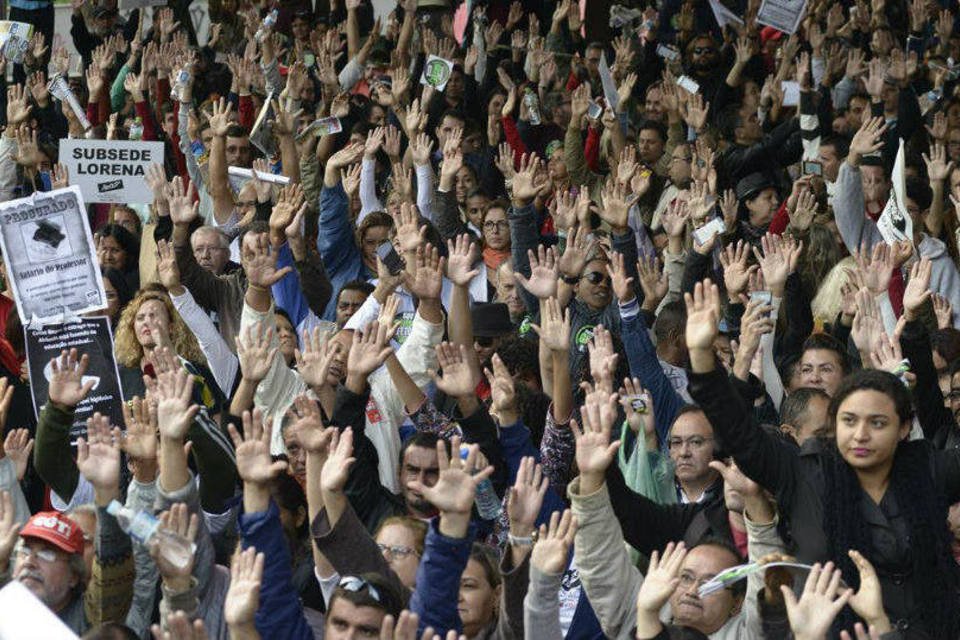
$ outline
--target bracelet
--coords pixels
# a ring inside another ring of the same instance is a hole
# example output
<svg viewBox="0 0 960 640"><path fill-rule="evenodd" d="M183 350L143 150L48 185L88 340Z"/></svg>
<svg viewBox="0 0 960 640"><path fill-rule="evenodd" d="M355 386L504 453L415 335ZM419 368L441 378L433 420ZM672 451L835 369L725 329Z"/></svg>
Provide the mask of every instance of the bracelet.
<svg viewBox="0 0 960 640"><path fill-rule="evenodd" d="M533 535L522 537L515 536L511 533L508 533L508 543L514 546L529 547L533 546L535 542L535 535Z"/></svg>

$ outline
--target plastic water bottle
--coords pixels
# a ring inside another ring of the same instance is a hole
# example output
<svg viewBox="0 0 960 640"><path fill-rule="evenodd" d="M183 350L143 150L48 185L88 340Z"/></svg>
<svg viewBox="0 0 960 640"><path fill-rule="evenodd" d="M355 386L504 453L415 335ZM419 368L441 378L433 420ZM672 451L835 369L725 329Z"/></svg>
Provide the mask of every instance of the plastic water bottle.
<svg viewBox="0 0 960 640"><path fill-rule="evenodd" d="M138 542L146 546L155 544L159 546L159 552L167 562L179 569L187 568L196 549L196 545L177 534L160 527L160 521L150 513L142 511L135 511L114 500L107 506L107 511L116 518L121 529Z"/></svg>
<svg viewBox="0 0 960 640"><path fill-rule="evenodd" d="M278 10L273 8L264 18L262 24L255 34L255 40L260 43L266 35L276 23L278 18Z"/></svg>
<svg viewBox="0 0 960 640"><path fill-rule="evenodd" d="M524 91L523 102L528 110L529 122L533 125L541 125L541 117L538 98L534 90L528 87Z"/></svg>
<svg viewBox="0 0 960 640"><path fill-rule="evenodd" d="M485 478L477 485L476 492L475 501L479 515L484 520L495 520L500 514L502 509L501 502L489 478ZM460 456L463 461L467 458L470 448L466 445L461 445L460 452Z"/></svg>
<svg viewBox="0 0 960 640"><path fill-rule="evenodd" d="M134 122L130 125L128 135L128 140L142 140L144 130L142 121L141 117L137 116L134 120Z"/></svg>

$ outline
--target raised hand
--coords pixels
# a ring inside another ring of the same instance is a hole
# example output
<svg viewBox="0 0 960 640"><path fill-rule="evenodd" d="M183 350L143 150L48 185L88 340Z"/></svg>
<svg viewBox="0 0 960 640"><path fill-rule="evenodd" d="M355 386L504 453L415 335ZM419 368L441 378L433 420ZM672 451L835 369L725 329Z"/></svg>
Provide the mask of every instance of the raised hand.
<svg viewBox="0 0 960 640"><path fill-rule="evenodd" d="M158 374L156 384L157 412L157 424L161 437L171 440L182 440L200 409L199 405L192 403L193 378L185 368L179 367Z"/></svg>
<svg viewBox="0 0 960 640"><path fill-rule="evenodd" d="M878 242L873 247L872 256L868 256L868 249L865 243L854 255L857 263L857 272L861 282L867 287L874 296L878 296L887 291L895 266L893 252L890 246L884 242Z"/></svg>
<svg viewBox="0 0 960 640"><path fill-rule="evenodd" d="M9 562L14 548L19 538L19 530L23 523L15 522L15 509L10 491L0 491L0 567L5 567L10 570Z"/></svg>
<svg viewBox="0 0 960 640"><path fill-rule="evenodd" d="M578 222L582 222L589 215L590 199L586 189L581 189L575 197L571 190L557 190L555 197L555 209L552 213L557 228L567 230L573 228ZM620 168L624 167L624 161L621 160Z"/></svg>
<svg viewBox="0 0 960 640"><path fill-rule="evenodd" d="M438 300L441 292L444 268L446 258L440 257L438 249L433 245L417 247L416 259L411 266L415 267L415 272L404 271L401 275L401 279L406 290L421 300Z"/></svg>
<svg viewBox="0 0 960 640"><path fill-rule="evenodd" d="M59 359L55 358L51 360L52 376L49 384L48 395L49 401L60 408L65 410L74 408L85 399L96 383L95 379L83 380L89 364L89 357L85 354L78 359L78 351L74 348L69 351L63 350Z"/></svg>
<svg viewBox="0 0 960 640"><path fill-rule="evenodd" d="M145 400L141 400L137 395L131 401L123 403L121 408L126 429L120 442L121 449L130 457L140 460L156 460L157 456L158 419L156 403L149 397Z"/></svg>
<svg viewBox="0 0 960 640"><path fill-rule="evenodd" d="M347 367L348 377L356 377L364 380L384 363L393 350L389 343L396 331L397 327L374 321L366 326L363 331L354 332L352 344L347 361Z"/></svg>
<svg viewBox="0 0 960 640"><path fill-rule="evenodd" d="M438 389L452 397L470 396L476 394L476 387L479 382L479 373L473 366L465 345L444 342L436 346L435 350L438 358L438 365L442 370L442 376L433 371L431 374Z"/></svg>
<svg viewBox="0 0 960 640"><path fill-rule="evenodd" d="M494 370L485 369L484 373L490 385L492 401L490 409L491 414L497 416L500 426L506 426L512 424L516 421L517 413L516 390L513 378L499 355L495 353L490 360Z"/></svg>
<svg viewBox="0 0 960 640"><path fill-rule="evenodd" d="M408 202L402 202L398 213L395 219L396 233L396 240L403 254L414 252L425 243L428 225L421 225L416 208Z"/></svg>
<svg viewBox="0 0 960 640"><path fill-rule="evenodd" d="M635 298L635 292L633 286L633 278L629 276L624 263L624 259L622 254L618 252L612 252L610 256L610 262L607 266L607 271L611 278L611 284L614 294L621 304L625 303Z"/></svg>
<svg viewBox="0 0 960 640"><path fill-rule="evenodd" d="M654 409L651 396L643 387L639 378L632 378L626 377L619 395L619 402L624 411L629 428L637 435L643 434L647 442L656 445L657 439Z"/></svg>
<svg viewBox="0 0 960 640"><path fill-rule="evenodd" d="M300 446L305 450L308 455L318 455L324 461L330 450L334 435L338 431L336 427L324 428L318 402L305 394L300 394L294 398L293 412L297 419L288 427L296 432Z"/></svg>
<svg viewBox="0 0 960 640"><path fill-rule="evenodd" d="M164 584L167 588L176 591L182 591L189 587L195 558L195 553L191 555L188 561L181 565L175 565L167 559L161 548L161 543L152 543L149 548L150 553L156 563ZM193 544L200 526L199 516L195 513L190 515L187 505L183 503L174 503L169 510L159 515L161 527L183 538Z"/></svg>
<svg viewBox="0 0 960 640"><path fill-rule="evenodd" d="M244 267L248 280L249 286L268 290L294 269L289 266L277 269L278 252L271 247L268 234L264 233L248 234L244 239L245 248L250 254L245 261Z"/></svg>
<svg viewBox="0 0 960 640"><path fill-rule="evenodd" d="M551 515L549 525L542 524L530 558L531 565L542 573L549 575L558 575L566 569L569 557L569 550L573 544L578 524L571 511L567 509L561 514L555 511Z"/></svg>
<svg viewBox="0 0 960 640"><path fill-rule="evenodd" d="M119 429L111 429L109 418L96 412L87 421L87 438L78 438L77 469L95 489L95 500L99 506L104 506L119 495L120 465Z"/></svg>
<svg viewBox="0 0 960 640"><path fill-rule="evenodd" d="M225 137L231 123L232 104L224 98L220 98L219 100L212 103L212 112L207 112L204 114L208 119L212 134L217 137Z"/></svg>
<svg viewBox="0 0 960 640"><path fill-rule="evenodd" d="M515 482L508 495L507 508L509 522L510 534L517 537L526 537L531 535L535 529L536 520L543 502L544 497L549 486L549 479L543 476L541 467L533 457L523 457L521 461L517 473Z"/></svg>
<svg viewBox="0 0 960 640"><path fill-rule="evenodd" d="M255 409L252 413L248 411L243 411L243 436L239 433L233 424L228 425L228 430L235 446L237 469L243 482L255 485L265 485L287 468L287 461L273 461L270 452L270 446L272 425L270 420L265 425L260 409Z"/></svg>
<svg viewBox="0 0 960 640"><path fill-rule="evenodd" d="M932 294L929 288L932 274L932 263L928 257L921 257L921 259L912 266L909 279L904 291L903 298L904 316L908 321L916 319L926 301Z"/></svg>
<svg viewBox="0 0 960 640"><path fill-rule="evenodd" d="M943 296L938 294L933 294L932 298L934 311L937 321L938 329L946 329L953 326L953 313L952 306L949 300Z"/></svg>
<svg viewBox="0 0 960 640"><path fill-rule="evenodd" d="M555 296L557 291L557 282L559 274L558 262L553 247L545 248L544 245L539 245L536 254L532 249L528 250L528 256L531 274L529 279L517 270L514 277L522 287L541 301Z"/></svg>
<svg viewBox="0 0 960 640"><path fill-rule="evenodd" d="M884 144L883 136L887 128L884 117L866 119L851 141L849 154L846 161L854 167L858 166L861 158L876 152L883 148Z"/></svg>
<svg viewBox="0 0 960 640"><path fill-rule="evenodd" d="M670 238L678 238L682 239L686 230L686 225L690 217L690 209L685 201L677 199L668 204L666 209L661 216L661 224L664 230Z"/></svg>
<svg viewBox="0 0 960 640"><path fill-rule="evenodd" d="M448 241L447 278L456 286L467 286L479 273L479 269L474 268L477 258L477 246L473 243L469 234L462 234Z"/></svg>
<svg viewBox="0 0 960 640"><path fill-rule="evenodd" d="M351 467L356 460L353 456L353 434L352 429L348 427L341 432L337 431L332 432L327 457L323 466L320 478L320 486L325 493L336 494L342 493L348 480Z"/></svg>
<svg viewBox="0 0 960 640"><path fill-rule="evenodd" d="M186 226L190 224L199 216L199 202L193 202L193 185L188 179L185 184L180 176L176 176L169 184L166 193L171 220L175 225Z"/></svg>
<svg viewBox="0 0 960 640"><path fill-rule="evenodd" d="M807 578L801 597L798 601L790 585L780 585L791 627L796 640L817 640L826 636L835 618L851 598L852 590L848 589L840 590L841 572L830 562L822 568L819 562L813 566Z"/></svg>
<svg viewBox="0 0 960 640"><path fill-rule="evenodd" d="M725 288L731 300L735 300L738 295L746 291L750 276L760 268L758 265L748 266L749 252L750 246L742 240L738 240L736 246L728 244L720 254L720 260L723 270Z"/></svg>
<svg viewBox="0 0 960 640"><path fill-rule="evenodd" d="M439 475L438 480L431 488L416 480L407 483L408 488L423 495L442 515L460 515L468 518L474 502L477 485L493 473L494 467L488 466L474 472L479 451L477 445L469 445L468 453L465 460L460 455L460 437L454 436L451 442L452 455L448 455L446 442L438 441L437 447Z"/></svg>
<svg viewBox="0 0 960 640"><path fill-rule="evenodd" d="M627 231L628 225L629 210L638 200L639 196L630 192L629 186L619 184L613 180L608 180L603 189L601 196L602 204L598 211L600 218L609 224L613 233L621 235Z"/></svg>
<svg viewBox="0 0 960 640"><path fill-rule="evenodd" d="M638 623L651 617L655 617L676 589L680 582L680 572L687 554L687 549L682 541L676 544L672 542L668 544L662 555L655 550L651 556L650 563L642 585L637 596L637 613Z"/></svg>
<svg viewBox="0 0 960 640"><path fill-rule="evenodd" d="M589 257L593 252L597 244L597 240L592 235L588 227L583 226L577 228L568 235L566 247L558 262L559 271L562 275L572 278L579 278L582 274L583 270L587 263Z"/></svg>
<svg viewBox="0 0 960 640"><path fill-rule="evenodd" d="M662 268L659 258L652 256L645 257L641 256L638 261L637 266L640 284L645 296L643 308L652 312L656 310L660 303L666 296L669 290L669 283L667 275Z"/></svg>
<svg viewBox="0 0 960 640"><path fill-rule="evenodd" d="M541 302L541 325L531 324L531 326L537 334L545 347L554 352L567 352L570 348L570 308L565 309L561 312L560 305L556 298L551 298Z"/></svg>
<svg viewBox="0 0 960 640"><path fill-rule="evenodd" d="M542 180L537 180L540 170L541 161L536 154L524 154L521 159L519 170L514 173L512 185L512 194L514 202L517 206L525 206L539 194Z"/></svg>
<svg viewBox="0 0 960 640"><path fill-rule="evenodd" d="M334 359L341 353L343 347L339 341L329 339L329 334L322 332L319 327L314 327L312 333L304 330L302 336L303 351L296 349L295 354L296 368L307 385L314 389L325 386L330 382L328 379Z"/></svg>
<svg viewBox="0 0 960 640"><path fill-rule="evenodd" d="M257 322L248 326L245 334L237 335L235 341L242 377L256 385L265 378L271 367L279 349L279 344L273 344L274 329L261 322Z"/></svg>
<svg viewBox="0 0 960 640"><path fill-rule="evenodd" d="M782 239L768 233L761 239L762 253L757 249L753 249L754 254L760 266L766 284L775 297L782 298L785 284L787 277L796 269L797 261L802 250L802 242L798 251L795 247L785 246Z"/></svg>
<svg viewBox="0 0 960 640"><path fill-rule="evenodd" d="M34 445L34 439L30 438L29 430L24 428L10 430L3 443L3 452L14 464L18 481L22 481L28 466L30 455Z"/></svg>
<svg viewBox="0 0 960 640"><path fill-rule="evenodd" d="M8 127L17 126L26 121L29 117L32 110L32 106L29 101L30 96L28 91L21 84L14 84L7 88L7 104L6 111Z"/></svg>
<svg viewBox="0 0 960 640"><path fill-rule="evenodd" d="M696 284L692 295L688 293L684 295L687 312L686 337L687 345L690 350L696 349L710 352L712 357L713 344L718 332L718 326L720 315L720 304L719 291L709 278Z"/></svg>
<svg viewBox="0 0 960 640"><path fill-rule="evenodd" d="M255 631L254 623L256 612L259 606L259 595L263 574L265 558L264 553L258 553L254 546L235 553L230 566L231 579L224 603L224 619L232 631L241 628Z"/></svg>
<svg viewBox="0 0 960 640"><path fill-rule="evenodd" d="M860 353L867 356L876 346L878 339L885 335L881 312L874 296L868 289L864 288L856 292L855 296L856 314L853 319L851 335ZM869 362L869 357L864 363L866 367Z"/></svg>
<svg viewBox="0 0 960 640"><path fill-rule="evenodd" d="M591 377L599 389L601 382L605 383L604 390L608 392L612 391L612 375L615 371L618 357L614 349L611 333L601 324L596 326L592 339L588 342L589 364Z"/></svg>
<svg viewBox="0 0 960 640"><path fill-rule="evenodd" d="M581 492L591 493L602 486L607 469L613 461L620 444L619 440L611 442L612 427L617 415L616 409L617 393L592 392L588 394L581 412L583 431L572 420L571 427L576 444L575 458L580 474Z"/></svg>
<svg viewBox="0 0 960 640"><path fill-rule="evenodd" d="M883 606L881 587L879 579L873 566L858 550L849 550L848 555L856 565L859 572L860 584L859 589L849 599L849 603L854 612L879 633L883 634L891 630L891 624Z"/></svg>

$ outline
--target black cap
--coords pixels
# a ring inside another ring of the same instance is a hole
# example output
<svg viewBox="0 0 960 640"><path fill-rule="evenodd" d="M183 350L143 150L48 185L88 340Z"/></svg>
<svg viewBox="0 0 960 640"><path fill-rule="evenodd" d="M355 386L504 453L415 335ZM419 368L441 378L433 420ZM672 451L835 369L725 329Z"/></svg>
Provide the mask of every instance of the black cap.
<svg viewBox="0 0 960 640"><path fill-rule="evenodd" d="M473 336L478 337L499 337L511 333L514 329L509 313L508 306L504 303L478 303L471 308L471 316L473 327Z"/></svg>
<svg viewBox="0 0 960 640"><path fill-rule="evenodd" d="M736 195L738 200L742 201L750 198L767 188L775 188L774 182L766 175L760 172L756 172L748 175L740 180L736 186Z"/></svg>

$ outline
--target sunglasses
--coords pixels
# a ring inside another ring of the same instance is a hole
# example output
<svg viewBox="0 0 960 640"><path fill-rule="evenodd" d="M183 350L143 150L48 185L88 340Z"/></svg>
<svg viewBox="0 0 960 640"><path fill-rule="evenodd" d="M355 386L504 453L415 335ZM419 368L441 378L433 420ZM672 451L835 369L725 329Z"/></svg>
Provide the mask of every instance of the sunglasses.
<svg viewBox="0 0 960 640"><path fill-rule="evenodd" d="M582 278L588 281L590 284L597 285L601 284L603 282L609 282L610 280L609 274L604 273L597 271L592 271L583 275Z"/></svg>
<svg viewBox="0 0 960 640"><path fill-rule="evenodd" d="M359 592L365 588L368 594L378 603L383 604L381 597L377 589L363 578L355 576L344 576L338 584L338 587L353 593Z"/></svg>
<svg viewBox="0 0 960 640"><path fill-rule="evenodd" d="M711 53L715 53L716 49L712 47L695 47L692 52L696 55L703 55Z"/></svg>

